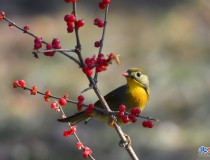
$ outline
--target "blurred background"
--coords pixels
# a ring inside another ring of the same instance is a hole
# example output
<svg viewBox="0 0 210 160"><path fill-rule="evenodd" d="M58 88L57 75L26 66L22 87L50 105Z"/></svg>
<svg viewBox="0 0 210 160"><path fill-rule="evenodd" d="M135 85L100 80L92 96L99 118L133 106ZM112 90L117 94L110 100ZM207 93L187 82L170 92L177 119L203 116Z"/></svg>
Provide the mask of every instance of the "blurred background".
<svg viewBox="0 0 210 160"><path fill-rule="evenodd" d="M140 159L149 160L192 160L199 159L197 150L201 146L210 146L209 136L210 132L210 56L210 0L135 0L131 1L123 0L113 0L108 17L108 24L103 51L104 55L112 52L121 54L121 65L112 64L107 71L100 74L98 84L103 95L126 82L121 74L131 67L143 68L148 74L151 82L151 98L143 115L157 118L161 121L156 123L153 129L146 129L141 126L141 118L137 123L121 127L131 137L133 147ZM74 137L63 137L63 131L69 127L56 121L61 116L50 108L50 103L45 103L41 95L31 96L29 92L12 88L12 83L18 79L24 79L28 87L36 84L39 90L44 92L50 88L53 95L62 96L67 92L74 101L81 91L88 86L88 81L76 64L58 53L52 58L40 56L40 59L35 59L32 54L33 44L33 38L20 32L15 28L10 29L5 21L0 21L0 79L1 83L0 90L0 160L46 160L67 159L72 160L83 159L81 152L76 149L76 142ZM9 1L0 1L0 10L6 11L6 16L20 26L29 25L31 32L49 42L54 38L59 38L63 48L75 48L75 35L66 33L66 25L63 19L64 15L72 12L72 6L61 1L53 0L49 1L33 0L11 0ZM78 125L78 134L83 142L93 150L93 156L99 160L116 159L126 160L130 158L126 151L118 146L119 138L113 129L96 120L91 120L87 126L82 123ZM89 1L79 0L78 5L78 16L86 21L86 26L80 29L83 57L89 57L97 53L97 49L93 47L95 41L100 39L102 30L92 24L95 17L103 18L103 11L98 8L98 1L94 0ZM94 103L98 99L91 90L84 94L86 103ZM68 116L76 112L74 105L69 104L64 109Z"/></svg>

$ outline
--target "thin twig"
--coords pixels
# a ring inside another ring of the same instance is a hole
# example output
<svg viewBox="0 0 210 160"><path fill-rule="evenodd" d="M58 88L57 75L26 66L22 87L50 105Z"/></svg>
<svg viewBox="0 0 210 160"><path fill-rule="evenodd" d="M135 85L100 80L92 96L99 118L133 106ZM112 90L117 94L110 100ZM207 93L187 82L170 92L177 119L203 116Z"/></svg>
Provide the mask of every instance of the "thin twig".
<svg viewBox="0 0 210 160"><path fill-rule="evenodd" d="M104 21L104 25L102 35L102 37L100 41L100 45L98 55L101 53L102 53L103 46L104 42L105 35L107 23L107 16L109 8L109 5L107 5L105 10ZM94 79L97 84L98 72L95 72Z"/></svg>
<svg viewBox="0 0 210 160"><path fill-rule="evenodd" d="M79 35L79 31L78 33L79 30L76 26L75 28L76 42L76 49L80 50L81 52L81 45ZM73 3L73 10L75 18L77 19L77 9L76 4L78 3ZM77 21L73 23L75 24L75 27L77 22Z"/></svg>
<svg viewBox="0 0 210 160"><path fill-rule="evenodd" d="M33 52L40 53L53 52L62 52L60 51L65 52L75 52L75 49L51 49L49 50L42 50L44 51L37 50L33 50Z"/></svg>
<svg viewBox="0 0 210 160"><path fill-rule="evenodd" d="M4 20L8 22L9 23L10 23L15 27L20 30L24 32L22 33L25 33L35 38L41 38L37 36L27 30L25 30L19 26L15 24L15 23L8 19L9 18L4 17ZM72 60L80 66L81 66L80 62L75 58L72 56L63 51L57 51L59 52L67 57ZM48 44L46 41L42 40L42 43L47 44Z"/></svg>

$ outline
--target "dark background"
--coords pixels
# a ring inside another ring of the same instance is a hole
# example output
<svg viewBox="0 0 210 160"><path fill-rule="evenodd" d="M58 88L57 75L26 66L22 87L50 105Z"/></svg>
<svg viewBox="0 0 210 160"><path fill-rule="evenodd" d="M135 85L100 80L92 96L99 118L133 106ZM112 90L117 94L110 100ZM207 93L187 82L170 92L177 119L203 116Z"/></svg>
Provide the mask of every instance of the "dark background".
<svg viewBox="0 0 210 160"><path fill-rule="evenodd" d="M121 74L131 67L139 67L147 71L151 82L151 96L148 105L142 115L157 117L161 121L155 124L154 129L146 129L141 126L141 119L135 124L121 126L131 138L133 147L140 159L149 160L186 160L199 159L197 150L201 146L209 146L210 120L209 114L210 77L210 49L209 45L210 39L210 1L164 0L135 0L131 1L121 0L112 0L108 18L108 25L103 53L107 54L113 52L121 54L121 63L120 67L114 64L109 67L108 71L100 74L98 84L103 95L126 82ZM23 34L15 28L10 29L5 21L0 21L0 79L1 83L0 90L0 160L7 160L82 159L82 153L76 149L76 140L72 137L62 137L63 131L67 129L67 125L59 123L55 120L61 116L50 108L50 103L45 103L42 96L32 96L26 91L12 88L12 83L17 79L24 79L29 87L36 84L39 90L44 91L51 89L52 94L59 96L68 93L71 99L75 99L83 89L88 86L88 82L83 74L73 62L59 54L52 58L42 56L38 59L33 58L31 51L33 47L33 38ZM50 42L56 37L60 39L63 48L73 48L75 44L74 34L67 34L65 23L63 19L64 15L72 11L71 5L57 0L45 1L10 0L0 2L0 10L6 11L6 16L21 26L30 25L30 31ZM97 159L120 159L125 160L129 159L128 153L118 146L119 138L113 129L96 120L92 120L87 126L82 123L78 125L78 134L87 146L93 150L93 156ZM93 46L94 41L99 39L102 31L92 24L95 17L103 17L103 12L97 6L98 1L93 1L78 0L78 17L84 19L87 25L80 30L83 53L84 57L89 57L98 52ZM98 99L91 90L84 94L86 103L94 103ZM76 112L74 105L70 104L63 109L69 115Z"/></svg>

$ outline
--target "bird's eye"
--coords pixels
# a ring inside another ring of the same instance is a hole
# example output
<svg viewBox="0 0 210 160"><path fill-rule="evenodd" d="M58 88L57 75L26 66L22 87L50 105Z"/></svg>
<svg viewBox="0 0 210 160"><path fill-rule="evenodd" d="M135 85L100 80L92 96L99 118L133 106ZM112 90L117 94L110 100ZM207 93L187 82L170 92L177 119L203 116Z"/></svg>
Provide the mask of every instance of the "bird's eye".
<svg viewBox="0 0 210 160"><path fill-rule="evenodd" d="M136 76L139 77L141 76L141 73L137 72Z"/></svg>

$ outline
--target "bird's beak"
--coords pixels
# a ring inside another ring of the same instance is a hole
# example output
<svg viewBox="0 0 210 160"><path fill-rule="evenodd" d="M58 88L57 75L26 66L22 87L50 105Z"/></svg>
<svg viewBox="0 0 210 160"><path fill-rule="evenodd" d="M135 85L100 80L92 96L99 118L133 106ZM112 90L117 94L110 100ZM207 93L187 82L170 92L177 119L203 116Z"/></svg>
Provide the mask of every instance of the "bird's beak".
<svg viewBox="0 0 210 160"><path fill-rule="evenodd" d="M124 77L128 77L129 75L127 72L122 74Z"/></svg>

